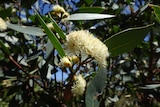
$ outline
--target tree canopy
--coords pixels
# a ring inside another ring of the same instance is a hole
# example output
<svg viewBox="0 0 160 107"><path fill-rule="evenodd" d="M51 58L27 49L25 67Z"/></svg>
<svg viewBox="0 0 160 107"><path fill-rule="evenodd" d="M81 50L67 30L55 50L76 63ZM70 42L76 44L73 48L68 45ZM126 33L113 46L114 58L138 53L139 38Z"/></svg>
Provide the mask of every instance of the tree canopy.
<svg viewBox="0 0 160 107"><path fill-rule="evenodd" d="M133 107L149 107L160 106L159 98L160 92L160 71L160 28L160 1L158 0L103 0L28 0L27 2L24 0L1 0L0 3L0 105L6 107Z"/></svg>

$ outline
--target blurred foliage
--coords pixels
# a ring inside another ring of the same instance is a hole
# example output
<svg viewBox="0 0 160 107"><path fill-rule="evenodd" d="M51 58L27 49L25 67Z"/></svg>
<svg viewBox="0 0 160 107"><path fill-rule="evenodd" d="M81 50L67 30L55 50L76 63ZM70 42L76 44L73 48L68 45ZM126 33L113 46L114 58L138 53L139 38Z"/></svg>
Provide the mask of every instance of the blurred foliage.
<svg viewBox="0 0 160 107"><path fill-rule="evenodd" d="M26 2L25 0L0 0L0 16L7 24L8 28L4 31L0 31L0 106L3 107L98 107L160 107L160 62L160 6L160 0L154 0L92 0L30 0ZM106 69L99 68L97 63L93 60L87 64L88 59L82 61L77 65L75 64L72 69L70 68L63 68L59 66L60 60L61 57L65 56L65 52L63 48L65 41L65 37L69 32L82 29L87 30L91 32L108 46L111 55L107 60L108 65ZM61 5L71 15L77 13L89 13L115 15L115 17L105 19L87 20L75 20L71 21L65 20L62 13L59 15L53 14L52 6L56 4ZM83 96L76 97L73 96L71 90L76 73L81 73L87 82L86 90ZM46 24L51 22L55 29L50 29Z"/></svg>

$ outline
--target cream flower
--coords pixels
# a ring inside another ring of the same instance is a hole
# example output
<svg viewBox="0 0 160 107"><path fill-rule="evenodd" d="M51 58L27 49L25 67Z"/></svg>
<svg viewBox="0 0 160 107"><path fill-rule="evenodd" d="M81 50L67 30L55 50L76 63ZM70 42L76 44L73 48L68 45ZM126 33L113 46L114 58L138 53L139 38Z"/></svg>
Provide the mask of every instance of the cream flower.
<svg viewBox="0 0 160 107"><path fill-rule="evenodd" d="M61 57L60 64L62 67L71 67L72 65L72 64L68 57L63 57L62 59Z"/></svg>
<svg viewBox="0 0 160 107"><path fill-rule="evenodd" d="M53 31L55 30L52 24L52 22L51 22L47 24L47 27Z"/></svg>
<svg viewBox="0 0 160 107"><path fill-rule="evenodd" d="M95 37L89 32L85 30L82 30L78 31L74 31L67 35L65 46L67 55L68 54L75 55L83 54L81 55L85 54L90 55L94 58L96 59L100 66L105 67L107 65L106 60L106 59L109 55L108 49L105 44Z"/></svg>
<svg viewBox="0 0 160 107"><path fill-rule="evenodd" d="M0 17L0 31L3 31L7 29L7 26L4 20Z"/></svg>
<svg viewBox="0 0 160 107"><path fill-rule="evenodd" d="M64 8L58 5L55 5L53 8L53 14L57 15L58 17L65 18L69 16L69 14L70 13L66 12Z"/></svg>
<svg viewBox="0 0 160 107"><path fill-rule="evenodd" d="M56 6L53 6L53 11L56 13L64 13L65 11L66 10L62 7L58 5L54 5Z"/></svg>
<svg viewBox="0 0 160 107"><path fill-rule="evenodd" d="M86 84L86 80L82 77L83 76L79 74L79 75L76 76L75 81L73 84L72 88L71 86L71 91L73 94L73 96L78 96L83 95L83 94L85 90Z"/></svg>

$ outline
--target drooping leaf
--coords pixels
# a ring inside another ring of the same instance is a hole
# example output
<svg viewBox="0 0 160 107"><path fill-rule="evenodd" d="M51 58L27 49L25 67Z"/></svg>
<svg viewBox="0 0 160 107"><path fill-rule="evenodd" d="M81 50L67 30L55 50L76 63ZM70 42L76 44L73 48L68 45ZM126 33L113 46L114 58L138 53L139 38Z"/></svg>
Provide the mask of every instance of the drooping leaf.
<svg viewBox="0 0 160 107"><path fill-rule="evenodd" d="M8 22L6 23L7 25L7 27L14 30L22 33L29 34L37 36L42 36L46 34L44 33L43 33L42 29L38 28L39 27L25 26L21 26L16 24L12 24Z"/></svg>
<svg viewBox="0 0 160 107"><path fill-rule="evenodd" d="M47 35L51 42L58 52L61 57L65 56L65 53L61 45L61 44L57 38L54 34L47 26L44 21L38 13L37 12L37 16L39 20Z"/></svg>
<svg viewBox="0 0 160 107"><path fill-rule="evenodd" d="M100 69L97 74L89 84L86 90L86 96L85 100L86 104L86 107L99 107L100 102L98 100L99 94L100 96L105 86L106 76L106 70L102 69Z"/></svg>
<svg viewBox="0 0 160 107"><path fill-rule="evenodd" d="M154 11L154 13L156 16L160 24L160 6L155 5L151 5Z"/></svg>
<svg viewBox="0 0 160 107"><path fill-rule="evenodd" d="M144 27L131 28L124 30L118 33L117 33L106 40L105 43L107 46L109 50L109 52L112 54L109 56L113 57L111 56L116 56L125 52L128 52L138 45L144 38L148 33L150 31L151 27L154 24L149 24L151 25L143 26Z"/></svg>
<svg viewBox="0 0 160 107"><path fill-rule="evenodd" d="M75 13L77 14L72 14L67 18L65 19L68 20L91 20L102 19L116 17L114 15L104 14L88 13Z"/></svg>
<svg viewBox="0 0 160 107"><path fill-rule="evenodd" d="M98 7L82 7L76 10L78 11L75 12L80 13L88 13L86 12L91 13L100 13L104 11L105 9L106 8Z"/></svg>

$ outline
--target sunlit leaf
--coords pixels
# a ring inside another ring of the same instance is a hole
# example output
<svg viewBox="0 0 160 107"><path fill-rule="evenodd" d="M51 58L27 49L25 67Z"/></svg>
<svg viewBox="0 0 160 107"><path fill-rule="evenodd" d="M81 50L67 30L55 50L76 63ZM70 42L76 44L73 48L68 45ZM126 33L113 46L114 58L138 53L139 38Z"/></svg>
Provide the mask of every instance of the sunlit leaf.
<svg viewBox="0 0 160 107"><path fill-rule="evenodd" d="M72 14L67 18L65 19L68 20L91 20L102 19L116 17L114 15L104 14L88 13L75 13L77 14Z"/></svg>
<svg viewBox="0 0 160 107"><path fill-rule="evenodd" d="M151 25L143 26L144 27L130 28L122 31L118 33L117 33L106 40L105 43L109 49L109 51L111 54L111 56L116 56L125 52L129 52L130 51L140 43L148 33L150 31L151 27L154 24L149 24Z"/></svg>
<svg viewBox="0 0 160 107"><path fill-rule="evenodd" d="M47 35L54 47L54 49L55 47L61 57L65 56L65 53L61 45L61 44L57 38L54 34L47 26L44 21L38 13L37 12L37 16L39 20Z"/></svg>
<svg viewBox="0 0 160 107"><path fill-rule="evenodd" d="M16 24L12 24L8 22L7 23L8 28L9 28L22 33L29 34L37 36L42 36L46 34L44 33L43 33L42 29L41 29L37 27L25 26L21 26Z"/></svg>
<svg viewBox="0 0 160 107"><path fill-rule="evenodd" d="M99 103L100 103L98 100L99 94L100 96L105 86L106 76L106 70L102 69L100 69L97 74L94 78L89 84L86 90L86 96L85 100L86 104L86 107L99 107Z"/></svg>

